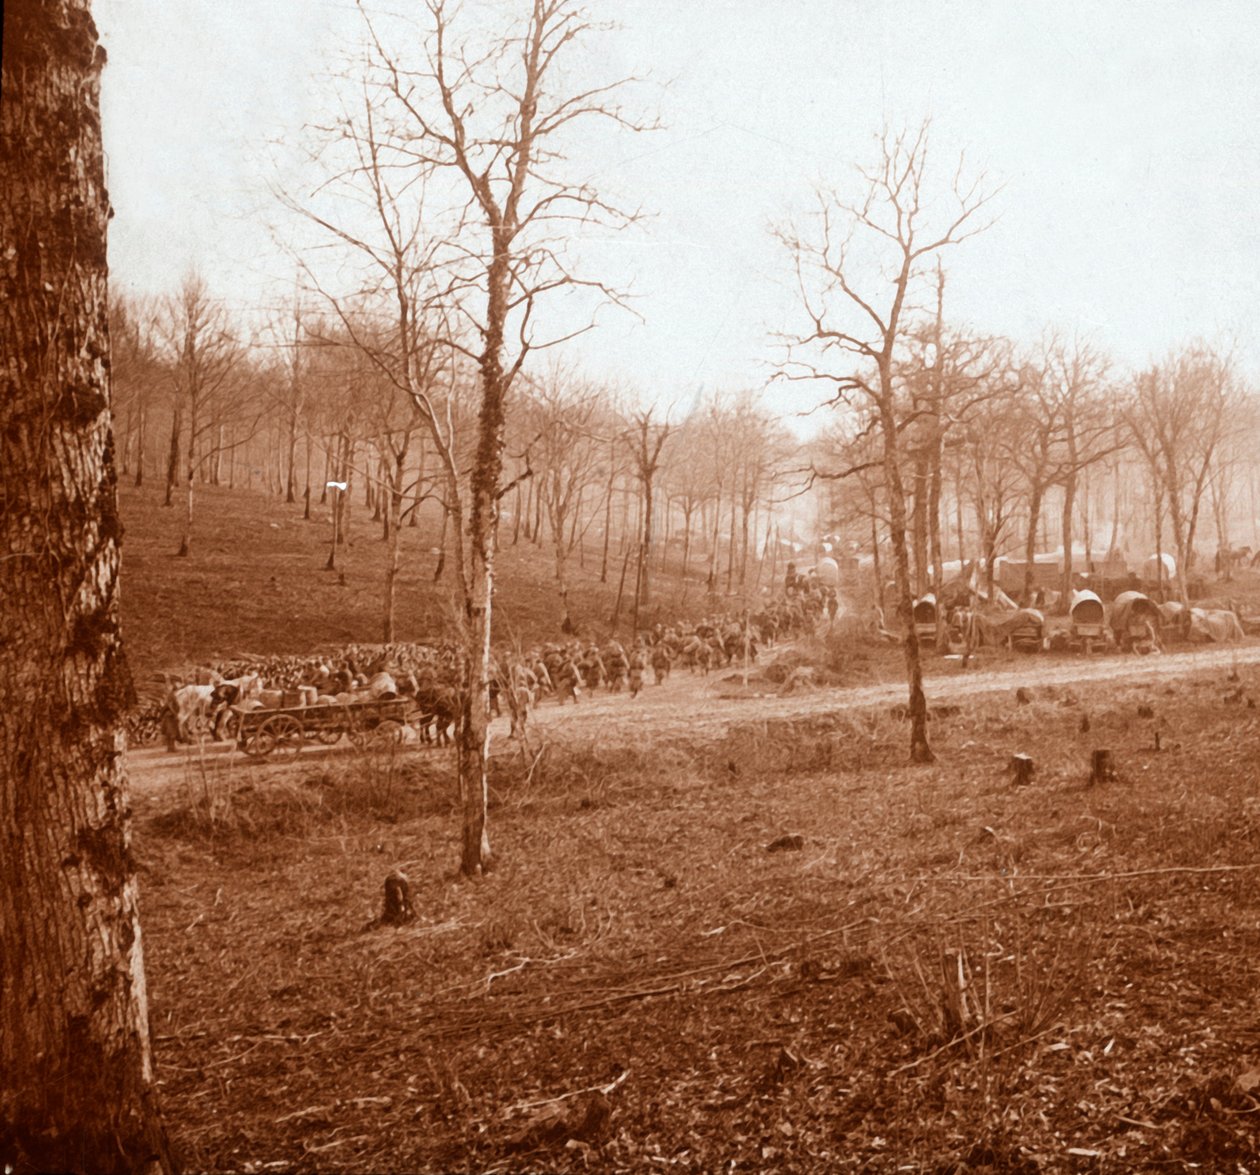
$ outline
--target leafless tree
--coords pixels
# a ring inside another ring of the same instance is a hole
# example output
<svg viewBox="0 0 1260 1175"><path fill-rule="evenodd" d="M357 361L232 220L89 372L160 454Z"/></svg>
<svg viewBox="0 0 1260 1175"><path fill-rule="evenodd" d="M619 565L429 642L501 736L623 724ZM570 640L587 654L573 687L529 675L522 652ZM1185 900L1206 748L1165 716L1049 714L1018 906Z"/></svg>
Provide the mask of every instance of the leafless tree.
<svg viewBox="0 0 1260 1175"><path fill-rule="evenodd" d="M954 172L950 191L940 200L949 210L936 218L929 208L936 200L929 184L927 123L912 133L882 135L877 164L861 171L864 191L855 204L833 193L819 192L817 219L808 232L786 228L779 235L792 256L806 329L788 336L789 356L783 367L784 377L827 383L838 406L864 405L872 412L882 443L882 460L907 671L911 725L910 754L913 762L931 762L919 643L913 623L914 587L910 573L902 434L911 411L895 376L896 360L919 305L924 280L937 255L987 227L982 215L991 197L982 178L966 179L962 160Z"/></svg>
<svg viewBox="0 0 1260 1175"><path fill-rule="evenodd" d="M1117 442L1114 429L1110 386L1108 382L1109 360L1096 346L1077 336L1070 341L1053 338L1045 349L1044 364L1049 392L1056 404L1062 427L1059 484L1062 488L1061 531L1063 554L1060 611L1065 613L1070 609L1074 575L1073 554L1078 490L1083 474L1115 451Z"/></svg>
<svg viewBox="0 0 1260 1175"><path fill-rule="evenodd" d="M203 279L194 271L186 275L177 294L166 300L160 327L168 353L173 385L172 433L167 475L167 505L171 504L172 485L183 476L184 515L178 556L187 556L191 551L195 476L216 451L213 439L228 421L242 424L242 433L231 443L240 444L254 431L262 415L250 400L245 349L232 332L225 309L211 295Z"/></svg>
<svg viewBox="0 0 1260 1175"><path fill-rule="evenodd" d="M530 353L565 336L539 336L535 311L556 290L604 301L617 295L602 282L578 275L569 247L589 225L622 226L630 220L589 184L565 178L565 142L572 129L590 121L635 129L616 103L620 83L565 84L579 49L602 31L573 0L531 0L515 24L486 33L455 3L425 0L419 24L365 16L369 48L355 103L325 137L340 156L333 173L340 184L367 198L368 217L305 210L375 271L374 288L391 301L400 366L395 375L412 396L446 471L454 546L463 657L457 763L463 803L462 872L480 874L492 861L486 823L492 604L499 507L503 486L506 415L511 391ZM461 478L453 441L416 361L422 339L435 339L476 368L478 410L468 476Z"/></svg>
<svg viewBox="0 0 1260 1175"><path fill-rule="evenodd" d="M656 481L662 462L662 452L674 429L670 422L655 420L655 408L630 413L622 437L638 482L641 499L641 531L637 552L632 631L638 633L640 608L651 604L650 579Z"/></svg>
<svg viewBox="0 0 1260 1175"><path fill-rule="evenodd" d="M107 1175L173 1170L157 1102L142 952L122 723L132 688L118 629L119 523L110 421L106 230L109 211L100 134L99 81L104 59L86 0L17 0L5 6L3 24L3 102L0 106L0 352L0 632L0 987L0 1150L7 1170L97 1172Z"/></svg>
<svg viewBox="0 0 1260 1175"><path fill-rule="evenodd" d="M149 427L163 388L169 384L169 377L160 359L154 334L155 322L154 308L146 300L113 294L110 306L110 327L112 362L113 414L116 436L121 436L120 472L123 476L132 475L134 485L138 488L143 485Z"/></svg>
<svg viewBox="0 0 1260 1175"><path fill-rule="evenodd" d="M540 494L553 548L555 571L563 617L569 621L569 558L582 535L580 520L584 496L596 478L604 443L603 414L606 397L603 388L582 379L558 365L537 380L530 393L524 425L535 476L535 493Z"/></svg>
<svg viewBox="0 0 1260 1175"><path fill-rule="evenodd" d="M1230 360L1201 345L1193 345L1138 375L1124 412L1133 440L1142 454L1160 498L1168 510L1176 551L1178 592L1183 603L1189 603L1188 581L1200 511L1216 456L1240 400L1240 388Z"/></svg>

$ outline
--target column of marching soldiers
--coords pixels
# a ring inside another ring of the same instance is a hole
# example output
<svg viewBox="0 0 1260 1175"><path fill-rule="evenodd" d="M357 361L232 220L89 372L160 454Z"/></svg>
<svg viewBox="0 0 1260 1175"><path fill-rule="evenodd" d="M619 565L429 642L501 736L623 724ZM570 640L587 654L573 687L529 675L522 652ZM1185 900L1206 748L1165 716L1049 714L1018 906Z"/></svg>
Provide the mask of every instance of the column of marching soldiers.
<svg viewBox="0 0 1260 1175"><path fill-rule="evenodd" d="M165 737L168 748L211 731L219 738L229 734L227 719L233 708L277 708L294 703L299 692L304 704L329 704L410 697L427 720L417 724L421 738L445 743L458 715L459 649L452 643L426 644L402 642L384 645L351 644L332 652L310 655L248 656L179 674L158 674L129 715L129 741L134 747ZM836 615L836 592L811 576L788 573L782 595L741 611L710 615L700 620L656 624L625 642L613 636L601 642L574 638L522 648L499 648L493 658L490 693L492 715L508 714L513 735L522 731L531 709L547 698L578 704L584 695L601 690L634 698L650 683L660 685L679 667L702 675L721 667L754 663L762 650L813 629L825 615Z"/></svg>

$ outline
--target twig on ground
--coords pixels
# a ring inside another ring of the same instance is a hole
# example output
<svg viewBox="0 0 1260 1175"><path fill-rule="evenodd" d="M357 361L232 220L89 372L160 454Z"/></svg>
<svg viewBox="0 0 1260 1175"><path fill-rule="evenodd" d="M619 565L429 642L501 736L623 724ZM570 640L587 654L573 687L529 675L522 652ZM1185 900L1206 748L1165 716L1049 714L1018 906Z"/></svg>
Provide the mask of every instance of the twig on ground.
<svg viewBox="0 0 1260 1175"><path fill-rule="evenodd" d="M1016 1013L1006 1013L955 1037L931 1053L890 1071L888 1076L892 1077L927 1063L959 1044L964 1042L974 1036L984 1032L1005 1020L1013 1017Z"/></svg>
<svg viewBox="0 0 1260 1175"><path fill-rule="evenodd" d="M532 1101L515 1103L505 1109L502 1116L509 1117L517 1113L525 1112L590 1093L611 1094L627 1080L630 1073L630 1069L624 1069L616 1079L607 1084L590 1086L564 1093L551 1098L540 1099Z"/></svg>

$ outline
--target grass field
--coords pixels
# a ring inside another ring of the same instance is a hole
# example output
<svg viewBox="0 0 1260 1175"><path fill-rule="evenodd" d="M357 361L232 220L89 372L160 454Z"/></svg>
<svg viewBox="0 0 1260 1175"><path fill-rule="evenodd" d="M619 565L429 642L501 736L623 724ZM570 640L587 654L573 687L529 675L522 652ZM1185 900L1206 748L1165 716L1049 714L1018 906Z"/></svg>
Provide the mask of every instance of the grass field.
<svg viewBox="0 0 1260 1175"><path fill-rule="evenodd" d="M1260 785L1257 669L1175 678L1170 657L1147 685L1034 686L1031 705L1003 695L970 701L934 724L935 766L905 766L905 727L883 707L731 728L718 741L619 739L613 723L597 744L556 736L527 755L507 745L497 759L491 829L499 868L476 884L453 877L458 820L448 764L435 752L275 771L189 764L181 782L136 798L153 1027L167 1112L190 1169L349 1171L551 1170L1256 1171L1260 1138L1260 1021L1255 1002L1260 942ZM386 874L398 867L410 878L418 918L401 928L372 927ZM1090 753L1111 748L1119 777L1089 785ZM1036 761L1033 785L1016 788L1006 770L1016 750Z"/></svg>

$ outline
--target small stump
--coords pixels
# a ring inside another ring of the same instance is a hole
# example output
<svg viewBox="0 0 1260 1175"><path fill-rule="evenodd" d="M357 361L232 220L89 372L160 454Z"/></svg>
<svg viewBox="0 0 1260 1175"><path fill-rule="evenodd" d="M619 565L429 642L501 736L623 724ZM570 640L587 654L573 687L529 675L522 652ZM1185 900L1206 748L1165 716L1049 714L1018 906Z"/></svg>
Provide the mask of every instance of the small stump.
<svg viewBox="0 0 1260 1175"><path fill-rule="evenodd" d="M1091 772L1089 780L1091 784L1112 781L1116 778L1114 763L1112 753L1109 749L1099 749L1092 752L1091 765Z"/></svg>
<svg viewBox="0 0 1260 1175"><path fill-rule="evenodd" d="M1030 784L1035 771L1034 761L1028 754L1020 753L1012 756L1009 767L1013 783L1020 786Z"/></svg>
<svg viewBox="0 0 1260 1175"><path fill-rule="evenodd" d="M413 921L415 917L409 880L405 874L396 869L387 876L384 883L384 905L378 925L397 926Z"/></svg>

